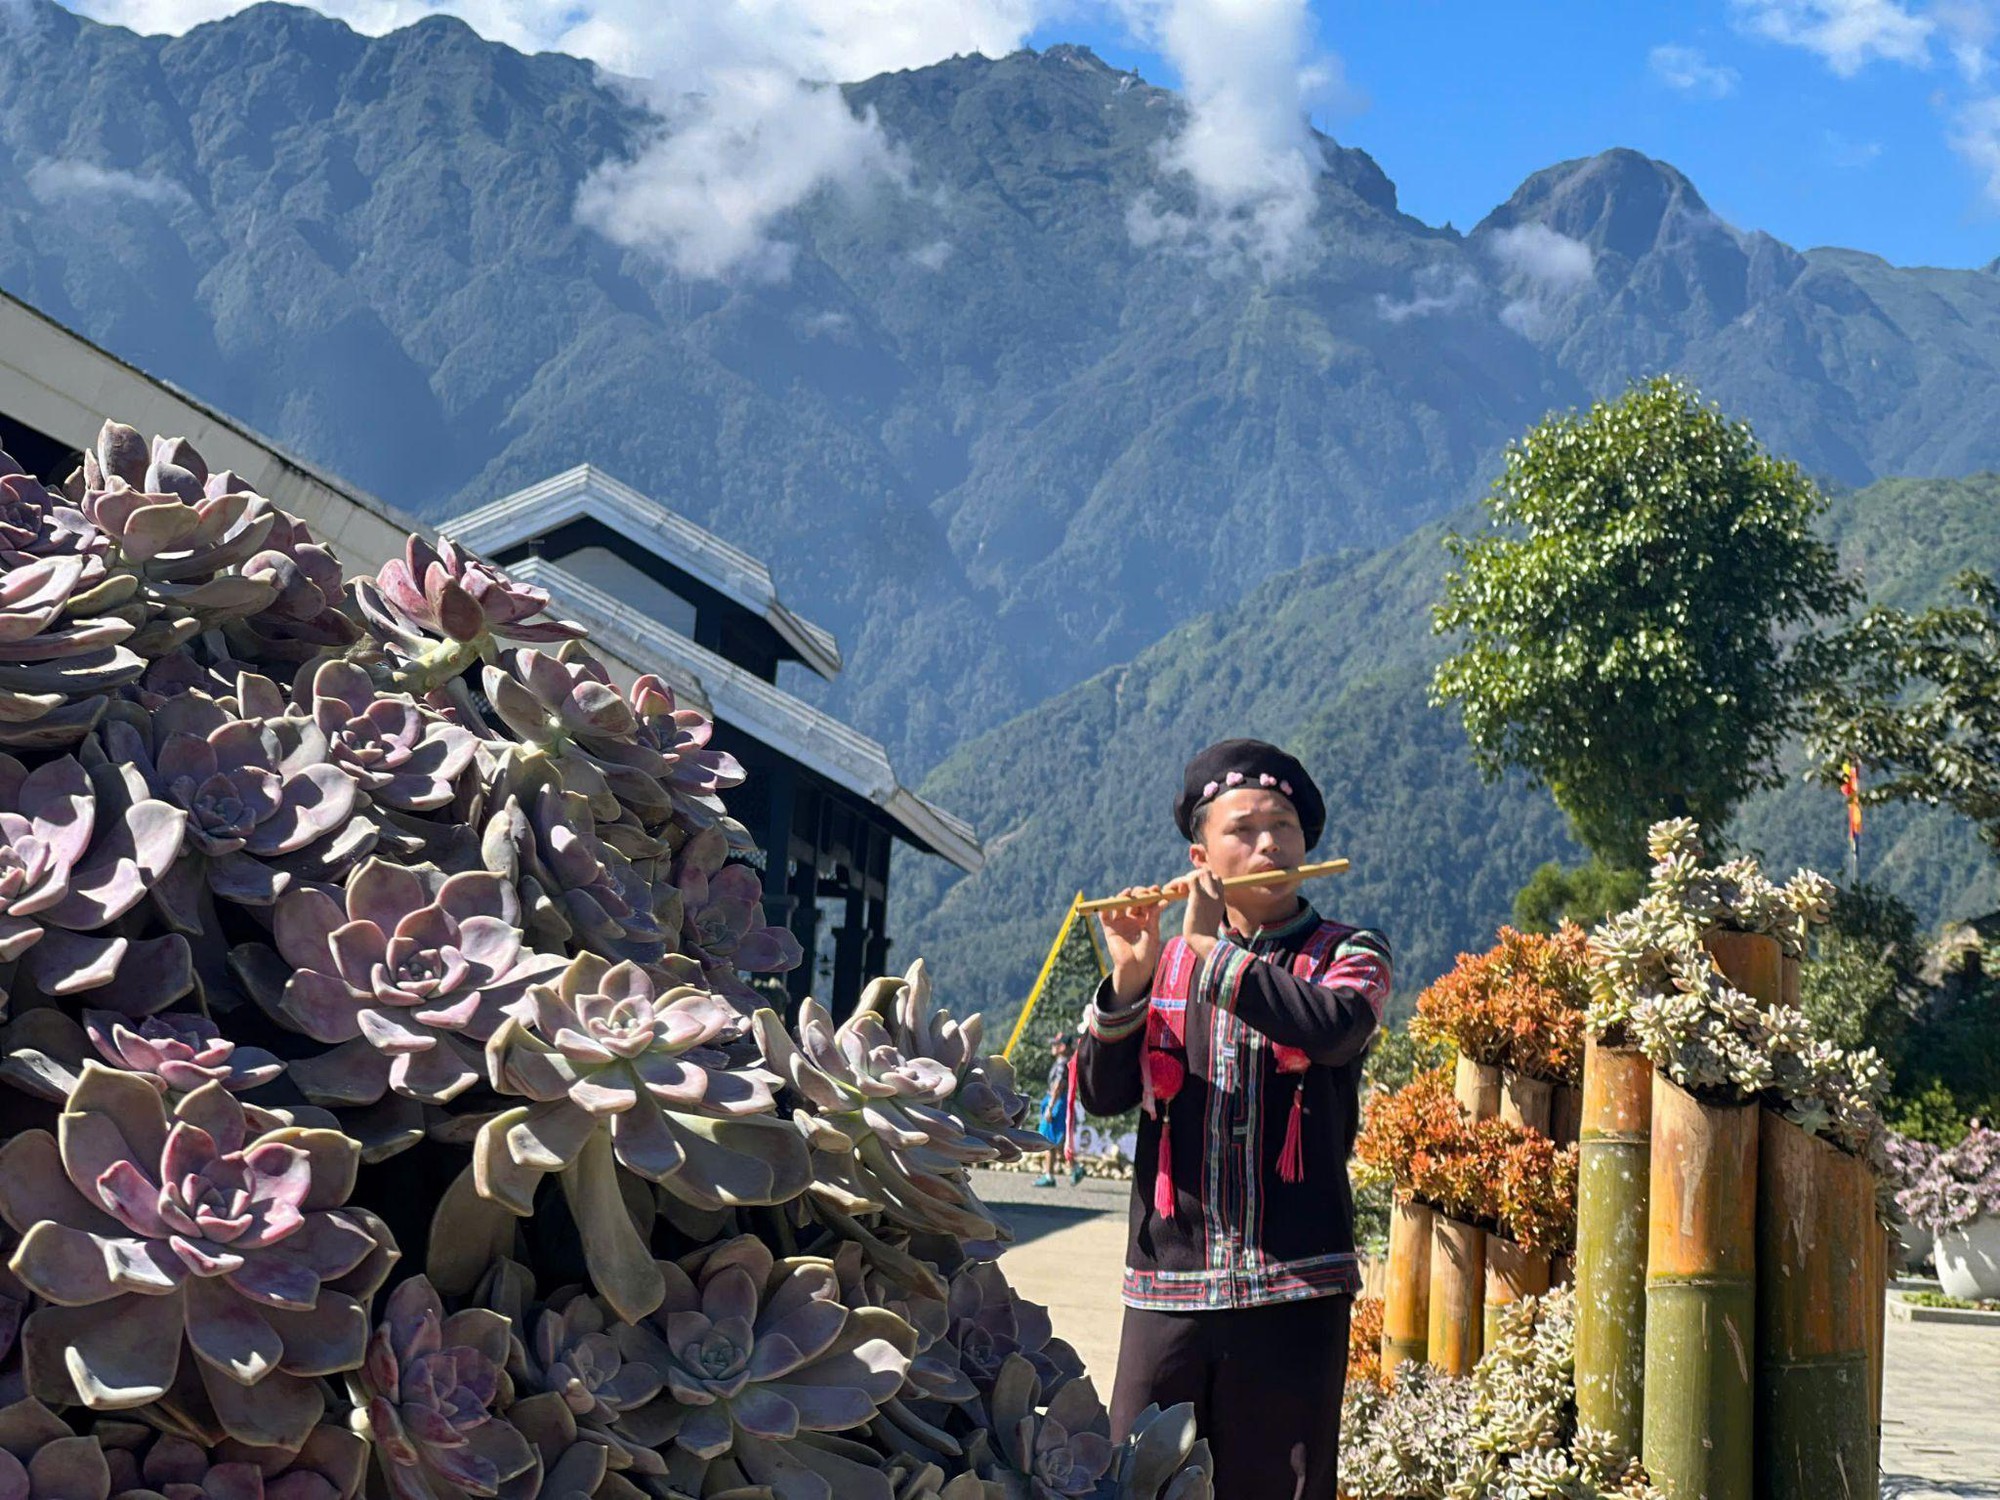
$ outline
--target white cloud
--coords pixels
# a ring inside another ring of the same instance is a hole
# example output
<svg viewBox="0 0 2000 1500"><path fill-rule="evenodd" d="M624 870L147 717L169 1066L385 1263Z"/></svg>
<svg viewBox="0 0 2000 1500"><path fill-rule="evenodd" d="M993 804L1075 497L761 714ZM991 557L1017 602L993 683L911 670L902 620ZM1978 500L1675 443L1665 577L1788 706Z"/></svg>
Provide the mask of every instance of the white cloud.
<svg viewBox="0 0 2000 1500"><path fill-rule="evenodd" d="M939 239L921 246L909 253L910 261L921 268L935 273L941 271L953 252L953 245L949 240Z"/></svg>
<svg viewBox="0 0 2000 1500"><path fill-rule="evenodd" d="M1594 266L1594 254L1587 244L1537 222L1495 230L1488 238L1488 248L1505 273L1525 277L1542 289L1559 294L1574 290L1589 280Z"/></svg>
<svg viewBox="0 0 2000 1500"><path fill-rule="evenodd" d="M1195 214L1173 210L1148 197L1132 205L1127 223L1135 244L1201 249L1226 264L1253 263L1267 275L1279 274L1307 258L1323 158L1308 121L1316 102L1339 107L1348 101L1339 59L1315 50L1313 18L1306 0L1118 0L1130 26L1142 40L1160 49L1181 77L1189 112L1186 123L1164 146L1163 167L1188 179L1197 199Z"/></svg>
<svg viewBox="0 0 2000 1500"><path fill-rule="evenodd" d="M29 192L42 204L69 203L119 198L165 207L175 207L192 203L190 192L179 183L157 174L143 174L69 158L47 158L33 163L24 174Z"/></svg>
<svg viewBox="0 0 2000 1500"><path fill-rule="evenodd" d="M1378 315L1392 324L1399 324L1414 318L1455 313L1472 305L1479 299L1480 287L1478 279L1462 267L1455 270L1441 265L1432 265L1421 268L1415 277L1412 295L1406 299L1394 298L1385 293L1377 293L1375 300Z"/></svg>
<svg viewBox="0 0 2000 1500"><path fill-rule="evenodd" d="M1976 84L1983 80L1989 69L1991 58L1990 49L2000 26L1996 21L1994 0L1933 0L1930 11L1961 74L1968 81Z"/></svg>
<svg viewBox="0 0 2000 1500"><path fill-rule="evenodd" d="M1876 58L1922 67L1929 63L1931 36L1938 24L1929 17L1912 12L1896 0L1732 0L1741 26L1752 34L1814 52L1840 77L1853 76Z"/></svg>
<svg viewBox="0 0 2000 1500"><path fill-rule="evenodd" d="M2000 98L1986 97L1964 104L1954 114L1948 138L1951 148L1972 166L1980 181L1981 189L1989 205L2000 206Z"/></svg>
<svg viewBox="0 0 2000 1500"><path fill-rule="evenodd" d="M1711 63L1700 49L1682 44L1662 44L1650 49L1649 65L1654 76L1669 87L1685 92L1713 98L1722 98L1733 92L1740 79L1735 68Z"/></svg>
<svg viewBox="0 0 2000 1500"><path fill-rule="evenodd" d="M1486 240L1486 248L1516 292L1498 314L1502 323L1529 338L1538 338L1553 325L1553 304L1590 282L1595 256L1587 244L1538 222L1495 230Z"/></svg>

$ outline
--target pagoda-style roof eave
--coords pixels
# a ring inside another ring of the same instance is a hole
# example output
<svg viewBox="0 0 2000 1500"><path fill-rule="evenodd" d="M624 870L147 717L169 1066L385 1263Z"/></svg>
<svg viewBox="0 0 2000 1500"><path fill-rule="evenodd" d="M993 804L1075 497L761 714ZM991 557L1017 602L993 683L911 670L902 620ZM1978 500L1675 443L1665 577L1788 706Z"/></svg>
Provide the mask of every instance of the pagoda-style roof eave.
<svg viewBox="0 0 2000 1500"><path fill-rule="evenodd" d="M831 680L843 667L838 645L833 634L792 611L779 599L769 571L761 561L587 462L441 523L443 532L474 552L492 558L580 519L595 519L766 621L812 670Z"/></svg>

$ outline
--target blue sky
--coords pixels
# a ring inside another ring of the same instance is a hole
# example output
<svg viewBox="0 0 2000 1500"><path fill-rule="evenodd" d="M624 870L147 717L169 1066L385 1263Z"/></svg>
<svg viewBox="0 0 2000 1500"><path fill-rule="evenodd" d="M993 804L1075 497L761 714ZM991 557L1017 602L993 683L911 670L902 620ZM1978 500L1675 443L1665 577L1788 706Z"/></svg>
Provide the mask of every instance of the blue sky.
<svg viewBox="0 0 2000 1500"><path fill-rule="evenodd" d="M1339 141L1368 150L1398 186L1403 208L1426 221L1469 228L1532 172L1556 162L1623 145L1670 162L1686 174L1718 214L1742 228L1760 228L1799 248L1830 244L1866 250L1900 264L1977 266L2000 256L2000 205L1976 152L2000 135L2000 116L1974 128L1999 77L1974 78L1983 61L1960 63L1951 46L1982 18L1972 5L1927 10L1875 0L1770 6L1713 0L1664 7L1613 3L1464 3L1460 0L1313 0L1318 45L1341 62L1348 98L1317 110L1316 123ZM1125 41L1120 28L1071 18L1038 27L1035 44L1077 39L1157 82L1175 82L1173 67ZM1911 54L1925 25L1923 59L1884 56L1881 49Z"/></svg>

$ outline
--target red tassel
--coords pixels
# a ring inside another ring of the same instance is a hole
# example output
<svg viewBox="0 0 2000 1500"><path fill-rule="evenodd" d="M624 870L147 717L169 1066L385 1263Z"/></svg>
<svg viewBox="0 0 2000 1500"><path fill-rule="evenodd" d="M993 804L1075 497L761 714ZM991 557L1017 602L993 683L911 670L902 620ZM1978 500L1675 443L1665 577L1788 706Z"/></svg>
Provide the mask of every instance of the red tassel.
<svg viewBox="0 0 2000 1500"><path fill-rule="evenodd" d="M1281 1180L1289 1184L1296 1184L1304 1180L1303 1139L1303 1080L1295 1089L1284 1141L1278 1164L1278 1173Z"/></svg>
<svg viewBox="0 0 2000 1500"><path fill-rule="evenodd" d="M1156 1173L1153 1199L1156 1215L1170 1220L1176 1217L1175 1200L1170 1153L1170 1113L1163 1108L1161 1114Z"/></svg>

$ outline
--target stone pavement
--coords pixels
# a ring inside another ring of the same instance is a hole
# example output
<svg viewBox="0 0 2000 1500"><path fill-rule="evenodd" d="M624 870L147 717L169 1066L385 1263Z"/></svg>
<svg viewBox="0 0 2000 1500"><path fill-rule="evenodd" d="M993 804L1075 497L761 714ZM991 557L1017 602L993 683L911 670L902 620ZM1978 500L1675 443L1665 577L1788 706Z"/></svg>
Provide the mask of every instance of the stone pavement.
<svg viewBox="0 0 2000 1500"><path fill-rule="evenodd" d="M1885 1500L2000 1500L2000 1329L1887 1321L1882 1495ZM1014 1226L1017 1238L1002 1262L1010 1280L1024 1295L1050 1308L1056 1332L1076 1347L1108 1405L1116 1360L1120 1311L1116 1292L1124 1248L1129 1184L1088 1180L1079 1185L1036 1190L1025 1173L980 1172L976 1189Z"/></svg>

